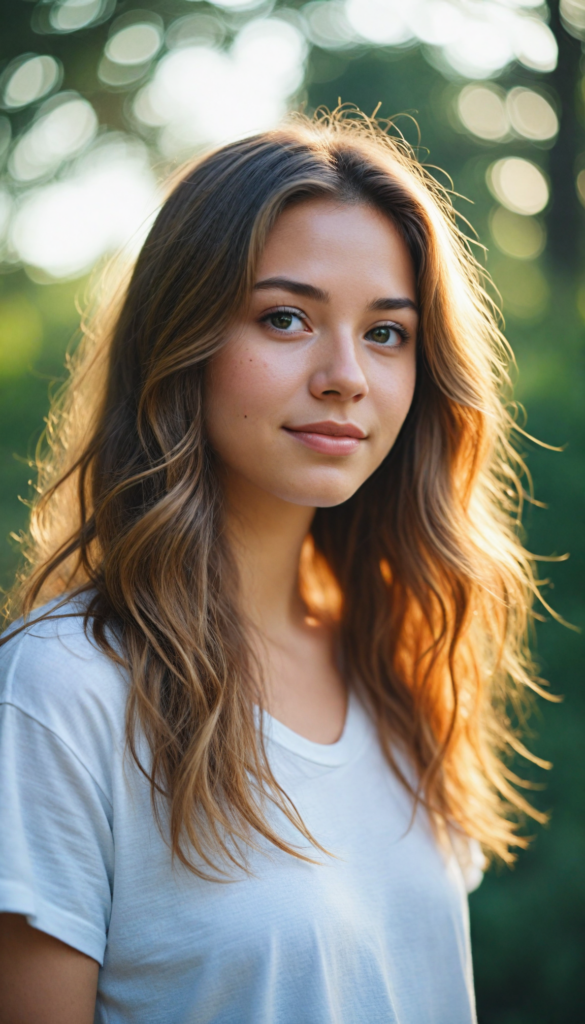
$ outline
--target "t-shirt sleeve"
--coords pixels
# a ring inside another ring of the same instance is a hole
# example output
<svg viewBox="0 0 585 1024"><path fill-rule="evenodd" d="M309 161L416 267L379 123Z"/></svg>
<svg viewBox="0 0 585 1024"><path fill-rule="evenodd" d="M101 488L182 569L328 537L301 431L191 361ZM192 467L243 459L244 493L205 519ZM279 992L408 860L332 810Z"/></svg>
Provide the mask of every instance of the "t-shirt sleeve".
<svg viewBox="0 0 585 1024"><path fill-rule="evenodd" d="M24 914L31 925L70 945L102 963L110 915L113 872L112 808L109 801L94 778L67 744L51 730L16 706L8 703L0 705L0 911Z"/></svg>
<svg viewBox="0 0 585 1024"><path fill-rule="evenodd" d="M468 837L454 829L450 829L450 837L453 850L460 867L466 890L468 894L476 890L482 882L486 866L486 858L478 841Z"/></svg>

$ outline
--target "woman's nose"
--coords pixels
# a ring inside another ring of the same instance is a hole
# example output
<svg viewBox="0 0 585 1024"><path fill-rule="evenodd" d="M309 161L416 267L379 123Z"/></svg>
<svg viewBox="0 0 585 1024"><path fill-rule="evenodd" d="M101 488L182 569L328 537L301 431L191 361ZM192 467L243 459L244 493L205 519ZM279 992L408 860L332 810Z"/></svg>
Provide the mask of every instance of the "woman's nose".
<svg viewBox="0 0 585 1024"><path fill-rule="evenodd" d="M313 396L319 398L335 396L344 401L360 401L369 391L367 380L359 359L357 345L351 332L339 330L327 339L323 338L315 348L318 363L310 379L310 391Z"/></svg>

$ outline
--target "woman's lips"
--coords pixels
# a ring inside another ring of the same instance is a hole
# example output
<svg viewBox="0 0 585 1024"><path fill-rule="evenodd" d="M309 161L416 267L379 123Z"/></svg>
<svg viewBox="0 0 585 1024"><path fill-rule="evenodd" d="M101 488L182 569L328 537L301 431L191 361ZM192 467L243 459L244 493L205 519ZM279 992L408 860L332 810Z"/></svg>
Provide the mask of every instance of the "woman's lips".
<svg viewBox="0 0 585 1024"><path fill-rule="evenodd" d="M313 451L327 455L336 455L341 456L350 455L358 449L361 442L367 436L361 429L352 424L322 423L324 424L307 424L298 428L284 427L287 432Z"/></svg>

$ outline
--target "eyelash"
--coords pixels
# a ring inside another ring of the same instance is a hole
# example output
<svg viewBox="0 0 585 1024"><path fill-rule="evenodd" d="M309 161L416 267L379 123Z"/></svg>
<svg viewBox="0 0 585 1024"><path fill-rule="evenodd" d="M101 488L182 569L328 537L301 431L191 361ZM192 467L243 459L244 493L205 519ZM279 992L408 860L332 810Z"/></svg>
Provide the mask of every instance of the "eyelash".
<svg viewBox="0 0 585 1024"><path fill-rule="evenodd" d="M270 318L280 313L286 313L295 316L305 324L307 323L306 318L300 310L293 307L281 306L273 309L264 314L259 320L260 323L268 324L272 330L280 334L285 335L291 332L283 329L280 329L269 323ZM378 328L387 327L395 331L402 339L400 345L394 346L386 346L381 343L371 342L374 344L378 344L382 347L392 347L395 349L403 347L410 338L409 332L401 325L392 321L377 324L375 328L371 328L369 332Z"/></svg>

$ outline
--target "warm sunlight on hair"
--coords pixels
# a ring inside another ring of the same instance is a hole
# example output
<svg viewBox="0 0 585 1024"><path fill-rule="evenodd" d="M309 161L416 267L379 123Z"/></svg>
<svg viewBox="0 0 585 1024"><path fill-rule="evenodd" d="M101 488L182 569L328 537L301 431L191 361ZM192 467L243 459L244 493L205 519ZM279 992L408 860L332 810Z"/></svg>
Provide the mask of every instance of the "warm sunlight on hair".
<svg viewBox="0 0 585 1024"><path fill-rule="evenodd" d="M70 382L51 411L26 551L29 566L10 602L11 618L52 598L88 592L87 627L99 645L129 672L128 736L131 750L150 779L155 808L164 793L170 806L170 839L174 853L196 873L216 873L245 860L244 849L260 837L300 858L267 817L257 787L265 788L302 834L320 848L274 778L254 725L254 705L263 703L255 662L237 607L238 578L222 527L223 508L215 458L205 431L206 368L224 343L228 327L250 299L259 260L278 217L296 204L315 199L365 205L389 219L406 245L415 270L419 326L414 400L395 443L382 463L348 500L317 509L301 558L301 589L310 615L334 622L345 672L374 714L384 755L428 809L439 831L445 823L480 841L485 850L511 862L514 848L527 845L515 821L524 814L542 820L516 786L522 784L508 767L511 750L530 758L513 725L531 692L545 695L536 679L527 644L536 589L533 564L518 535L524 466L511 440L509 353L483 271L459 228L450 198L402 139L374 121L343 111L311 120L298 116L284 127L220 148L181 172L150 233L117 309L99 313L73 362ZM418 784L403 776L395 750L407 751L418 773ZM153 765L143 764L135 738L140 725L147 738Z"/></svg>

